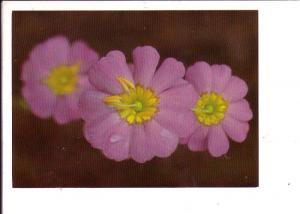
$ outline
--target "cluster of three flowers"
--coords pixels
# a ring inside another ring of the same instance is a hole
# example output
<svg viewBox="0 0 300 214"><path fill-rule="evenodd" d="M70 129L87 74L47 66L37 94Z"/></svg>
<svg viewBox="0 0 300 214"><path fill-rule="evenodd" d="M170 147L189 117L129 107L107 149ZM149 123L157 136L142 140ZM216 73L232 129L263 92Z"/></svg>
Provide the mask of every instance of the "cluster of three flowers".
<svg viewBox="0 0 300 214"><path fill-rule="evenodd" d="M156 49L150 46L138 47L134 49L132 54L133 64L128 63L123 53L119 51L111 51L104 57L100 58L97 53L80 40L70 44L67 38L60 36L55 36L36 46L31 52L29 57L22 67L21 80L23 81L22 94L34 114L41 118L53 117L58 124L64 124L74 120L82 118L85 122L83 130L85 138L95 148L100 149L107 158L119 161L131 158L140 163L146 162L155 156L162 157L168 157L173 153L179 143L186 144L191 151L208 151L212 156L217 157L227 153L229 149L229 141L228 137L237 142L242 142L246 139L249 129L249 121L253 116L249 104L244 98L248 91L247 84L241 79L232 75L231 69L225 65L210 65L202 61L197 62L186 69L182 63L173 58L167 58L158 66L160 56Z"/></svg>

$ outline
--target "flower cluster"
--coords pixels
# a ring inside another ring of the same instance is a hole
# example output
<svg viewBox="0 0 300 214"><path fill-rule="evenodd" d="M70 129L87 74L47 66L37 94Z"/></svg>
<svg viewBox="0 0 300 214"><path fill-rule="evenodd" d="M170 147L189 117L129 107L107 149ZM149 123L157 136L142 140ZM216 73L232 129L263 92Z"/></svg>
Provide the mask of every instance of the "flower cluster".
<svg viewBox="0 0 300 214"><path fill-rule="evenodd" d="M28 59L23 65L21 76L23 83L22 94L33 112L37 117L44 118L52 117L59 124L64 124L82 118L84 122L83 132L86 139L94 148L101 150L106 157L119 161L130 159L143 163L155 157L168 157L175 151L179 143L187 145L191 151L208 151L213 157L218 157L228 153L229 143L228 137L237 142L242 142L246 139L252 114L249 104L244 98L248 90L247 84L239 78L232 75L231 69L225 65L210 65L203 61L197 62L186 69L183 63L174 58L167 58L160 61L160 56L156 49L150 46L136 47L132 53L132 62L126 61L125 55L120 51L115 50L108 52L106 56L101 57L82 41L77 41L71 44L64 36L56 36L38 45L32 50Z"/></svg>

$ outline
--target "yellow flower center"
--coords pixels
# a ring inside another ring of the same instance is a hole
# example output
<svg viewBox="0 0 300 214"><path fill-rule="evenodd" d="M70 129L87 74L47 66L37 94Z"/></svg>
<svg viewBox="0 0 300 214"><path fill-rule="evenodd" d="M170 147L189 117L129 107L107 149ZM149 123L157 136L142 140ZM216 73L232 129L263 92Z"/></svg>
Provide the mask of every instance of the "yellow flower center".
<svg viewBox="0 0 300 214"><path fill-rule="evenodd" d="M68 95L73 93L76 89L78 80L79 80L78 72L80 67L79 63L68 66L69 65L62 65L53 68L48 76L43 81L43 83L47 85L50 90L56 95Z"/></svg>
<svg viewBox="0 0 300 214"><path fill-rule="evenodd" d="M228 102L225 100L218 94L214 92L210 92L212 93L203 93L198 100L196 104L192 110L197 118L199 123L208 126L219 124L223 119L227 110L228 106Z"/></svg>
<svg viewBox="0 0 300 214"><path fill-rule="evenodd" d="M124 93L119 94L105 97L104 102L107 105L112 107L119 113L120 117L126 121L130 124L140 124L144 122L149 121L155 114L158 110L157 105L159 103L159 99L151 89L145 88L139 84L135 85L130 81L122 77L117 77L118 82L120 83L124 91Z"/></svg>

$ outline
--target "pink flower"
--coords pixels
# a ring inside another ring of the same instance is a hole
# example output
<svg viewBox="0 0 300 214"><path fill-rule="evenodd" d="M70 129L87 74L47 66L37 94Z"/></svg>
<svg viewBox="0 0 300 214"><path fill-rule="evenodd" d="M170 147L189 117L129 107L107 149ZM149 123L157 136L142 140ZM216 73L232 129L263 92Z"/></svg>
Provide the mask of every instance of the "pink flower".
<svg viewBox="0 0 300 214"><path fill-rule="evenodd" d="M193 113L187 109L192 108L194 100L191 98L197 95L192 86L183 79L185 73L185 69L182 63L173 58L168 58L164 60L157 70L160 54L152 47L146 46L144 47L137 47L133 52L133 65L128 65L123 53L119 51L111 51L96 64L90 71L90 82L95 86L96 90L86 91L81 97L79 103L83 119L86 121L84 128L84 134L89 143L95 148L100 149L109 158L119 161L131 158L140 163L150 160L155 156L162 157L167 157L175 151L179 141L179 137L187 137L193 129L194 119Z"/></svg>
<svg viewBox="0 0 300 214"><path fill-rule="evenodd" d="M79 96L83 91L92 87L88 80L88 75L87 71L91 65L98 61L98 54L81 41L77 41L70 45L68 40L64 37L60 36L56 36L36 46L31 52L29 57L22 67L21 79L23 82L22 94L29 105L33 113L40 118L48 118L52 116L58 124L63 124L80 118L78 104Z"/></svg>
<svg viewBox="0 0 300 214"><path fill-rule="evenodd" d="M227 136L233 140L240 143L246 139L249 128L248 120L251 120L253 115L248 102L244 98L248 91L248 88L245 82L236 76L232 76L230 67L223 65L213 65L211 66L205 62L198 62L187 69L186 76L186 80L190 82L195 88L199 95L194 101L194 106L192 110L194 114L194 118L198 123L198 127L188 138L182 139L181 144L188 144L189 149L193 151L201 151L208 150L212 156L217 157L227 153L229 146L229 141Z"/></svg>

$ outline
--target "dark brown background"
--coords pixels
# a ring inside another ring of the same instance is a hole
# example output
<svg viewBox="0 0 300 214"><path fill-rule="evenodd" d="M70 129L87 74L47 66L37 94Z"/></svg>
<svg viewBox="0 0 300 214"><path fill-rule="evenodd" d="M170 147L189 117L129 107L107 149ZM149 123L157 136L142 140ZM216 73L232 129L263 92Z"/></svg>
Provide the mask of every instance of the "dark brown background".
<svg viewBox="0 0 300 214"><path fill-rule="evenodd" d="M13 143L13 187L163 187L212 186L258 186L258 15L257 11L199 11L141 12L13 12ZM232 69L234 74L242 78L248 83L249 91L247 96L254 113L254 117L250 124L250 131L247 139L242 145L232 142L229 152L226 156L219 158L213 158L205 152L192 152L180 144L175 153L166 159L156 158L144 164L139 164L131 160L116 162L105 158L100 151L92 148L85 140L81 132L82 124L81 120L61 127L51 120L44 120L37 118L22 106L20 94L21 82L19 78L21 65L26 59L30 51L35 45L48 38L58 34L63 34L73 41L77 39L83 39L103 56L110 50L117 49L122 50L130 61L132 48L142 45L151 45L157 48L163 58L171 56L181 60L187 66L199 60L204 60L211 64L228 64Z"/></svg>

